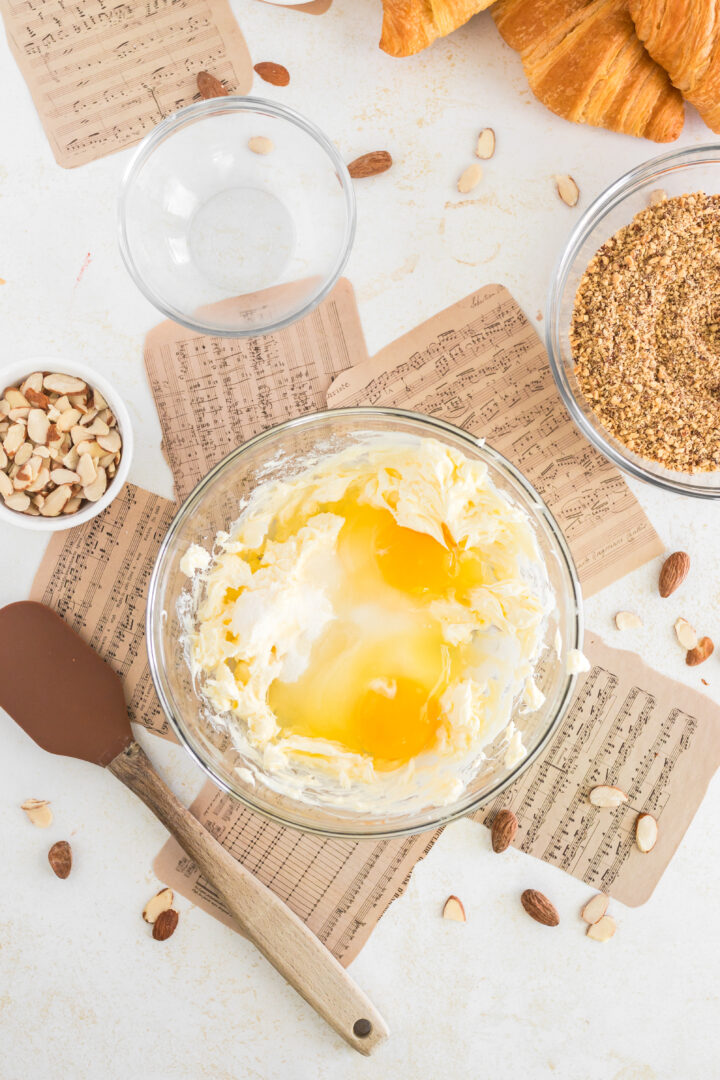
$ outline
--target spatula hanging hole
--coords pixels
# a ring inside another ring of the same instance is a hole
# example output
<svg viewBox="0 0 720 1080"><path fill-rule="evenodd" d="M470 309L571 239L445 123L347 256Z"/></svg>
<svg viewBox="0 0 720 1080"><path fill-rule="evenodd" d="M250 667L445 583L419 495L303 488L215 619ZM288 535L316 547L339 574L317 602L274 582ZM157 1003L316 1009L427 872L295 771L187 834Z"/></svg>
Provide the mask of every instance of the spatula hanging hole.
<svg viewBox="0 0 720 1080"><path fill-rule="evenodd" d="M353 1033L360 1038L366 1038L372 1031L372 1024L368 1019L362 1018L356 1021L353 1026Z"/></svg>

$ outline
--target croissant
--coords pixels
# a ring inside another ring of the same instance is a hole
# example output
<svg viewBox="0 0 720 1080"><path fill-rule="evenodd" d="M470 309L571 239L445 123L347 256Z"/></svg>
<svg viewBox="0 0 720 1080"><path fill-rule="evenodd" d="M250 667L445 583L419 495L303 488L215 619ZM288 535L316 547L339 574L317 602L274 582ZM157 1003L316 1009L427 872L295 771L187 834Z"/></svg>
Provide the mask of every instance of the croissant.
<svg viewBox="0 0 720 1080"><path fill-rule="evenodd" d="M720 133L720 9L717 4L706 0L629 0L629 10L639 36L650 54L668 73L671 80L687 100L694 104L707 125L716 133Z"/></svg>
<svg viewBox="0 0 720 1080"><path fill-rule="evenodd" d="M648 54L637 35L624 0L501 0L491 11L499 31L509 45L521 53L525 72L535 96L552 111L568 119L662 142L672 141L680 135L684 119L682 99L665 72Z"/></svg>
<svg viewBox="0 0 720 1080"><path fill-rule="evenodd" d="M494 0L383 0L383 20L380 48L396 57L409 56L425 48L437 38L448 34L468 21L473 15L489 6Z"/></svg>

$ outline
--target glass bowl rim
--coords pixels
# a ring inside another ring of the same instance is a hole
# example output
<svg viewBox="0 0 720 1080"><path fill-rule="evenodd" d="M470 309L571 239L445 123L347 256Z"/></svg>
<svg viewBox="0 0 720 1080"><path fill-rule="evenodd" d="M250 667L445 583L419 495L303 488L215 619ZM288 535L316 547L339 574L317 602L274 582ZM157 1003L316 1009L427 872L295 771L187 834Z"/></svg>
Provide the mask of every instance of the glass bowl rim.
<svg viewBox="0 0 720 1080"><path fill-rule="evenodd" d="M165 118L143 138L127 165L122 177L117 202L117 231L120 253L128 273L143 296L167 318L197 333L226 338L246 338L281 330L313 311L327 296L339 279L351 252L356 232L357 214L355 191L346 165L335 146L317 125L291 108L260 97L230 95L197 102L183 107ZM264 327L248 329L229 329L194 320L168 303L156 292L139 272L128 240L127 213L129 194L139 174L156 149L176 132L200 119L235 112L264 112L286 121L303 130L325 151L339 178L345 202L346 218L343 241L331 272L319 290L297 311Z"/></svg>
<svg viewBox="0 0 720 1080"><path fill-rule="evenodd" d="M583 436L613 464L626 474L663 490L695 498L720 499L720 483L713 487L698 487L693 484L652 473L619 451L588 422L566 378L560 342L562 338L560 308L560 300L568 275L581 247L595 227L639 187L656 176L688 166L703 164L720 166L720 141L671 151L654 157L627 171L605 188L591 203L573 229L555 265L546 303L546 344L551 370L560 395L571 417Z"/></svg>
<svg viewBox="0 0 720 1080"><path fill-rule="evenodd" d="M350 840L383 839L413 835L440 828L487 805L517 779L547 746L557 730L568 708L578 675L565 673L565 684L552 721L532 751L513 767L506 778L498 782L483 796L447 809L438 806L435 819L417 826L387 824L377 828L358 830L294 821L254 802L248 794L239 790L218 776L212 764L195 744L187 728L177 716L164 690L154 639L156 598L160 568L167 550L177 531L215 478L245 452L287 431L309 425L315 421L367 417L400 418L447 433L471 445L475 453L480 449L501 472L506 472L520 487L548 528L559 550L569 580L574 608L574 640L569 647L581 650L584 630L583 597L573 557L566 540L552 512L534 487L504 455L468 432L439 418L407 410L384 407L352 407L317 411L295 417L269 428L241 444L215 465L187 496L172 519L156 556L149 584L145 624L147 650L152 681L164 713L181 745L214 783L248 809L277 824L325 837ZM161 626L163 614L160 610L157 621L157 630Z"/></svg>

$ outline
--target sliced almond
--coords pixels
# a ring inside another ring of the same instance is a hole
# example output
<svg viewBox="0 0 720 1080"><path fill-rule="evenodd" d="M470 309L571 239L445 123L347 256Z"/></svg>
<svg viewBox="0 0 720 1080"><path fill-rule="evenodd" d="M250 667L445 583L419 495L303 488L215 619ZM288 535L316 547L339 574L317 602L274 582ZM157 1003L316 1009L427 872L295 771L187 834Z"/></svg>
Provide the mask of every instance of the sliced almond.
<svg viewBox="0 0 720 1080"><path fill-rule="evenodd" d="M694 648L688 651L686 655L686 664L689 666L696 666L707 660L714 650L714 645L711 639L707 636L702 636Z"/></svg>
<svg viewBox="0 0 720 1080"><path fill-rule="evenodd" d="M39 409L31 409L28 416L28 436L37 444L44 444L47 442L50 426L50 421L46 411Z"/></svg>
<svg viewBox="0 0 720 1080"><path fill-rule="evenodd" d="M15 454L14 461L15 465L24 465L31 457L33 453L33 444L30 442L24 442L18 449Z"/></svg>
<svg viewBox="0 0 720 1080"><path fill-rule="evenodd" d="M50 472L48 466L41 466L36 477L30 485L28 486L27 491L32 492L40 492L50 483Z"/></svg>
<svg viewBox="0 0 720 1080"><path fill-rule="evenodd" d="M142 913L143 919L148 923L153 924L161 913L171 908L174 901L174 895L172 889L168 888L164 888L151 898L146 905Z"/></svg>
<svg viewBox="0 0 720 1080"><path fill-rule="evenodd" d="M81 479L78 473L64 468L57 468L50 471L50 480L57 485L81 483Z"/></svg>
<svg viewBox="0 0 720 1080"><path fill-rule="evenodd" d="M21 391L13 386L5 390L4 396L9 404L11 409L19 407L28 407L30 403Z"/></svg>
<svg viewBox="0 0 720 1080"><path fill-rule="evenodd" d="M106 472L102 467L98 467L95 480L90 484L85 486L83 490L83 494L89 501L94 502L98 501L105 492L107 485L107 479Z"/></svg>
<svg viewBox="0 0 720 1080"><path fill-rule="evenodd" d="M81 412L73 406L63 412L59 413L59 417L56 422L57 430L64 433L70 431L74 426L78 424L82 416Z"/></svg>
<svg viewBox="0 0 720 1080"><path fill-rule="evenodd" d="M7 455L1 445L0 448L0 469L5 469L8 465L8 459Z"/></svg>
<svg viewBox="0 0 720 1080"><path fill-rule="evenodd" d="M88 410L82 417L79 422L81 426L88 426L95 419L98 414L98 410L94 406L89 408Z"/></svg>
<svg viewBox="0 0 720 1080"><path fill-rule="evenodd" d="M572 176L565 174L555 176L556 184L556 189L559 196L566 205L573 207L578 203L579 197L579 189Z"/></svg>
<svg viewBox="0 0 720 1080"><path fill-rule="evenodd" d="M24 492L14 492L14 493L4 498L5 505L10 509L17 511L24 512L27 510L30 505L30 497Z"/></svg>
<svg viewBox="0 0 720 1080"><path fill-rule="evenodd" d="M635 829L635 837L637 846L642 853L649 853L653 849L657 841L659 832L657 820L651 814L643 813L638 816Z"/></svg>
<svg viewBox="0 0 720 1080"><path fill-rule="evenodd" d="M109 407L107 402L99 390L95 389L93 391L93 405L99 412Z"/></svg>
<svg viewBox="0 0 720 1080"><path fill-rule="evenodd" d="M23 424L15 423L9 429L3 441L3 449L9 458L14 458L15 453L25 441L25 428Z"/></svg>
<svg viewBox="0 0 720 1080"><path fill-rule="evenodd" d="M44 464L44 460L40 455L33 454L29 460L28 464L31 470L32 481L35 481L41 468Z"/></svg>
<svg viewBox="0 0 720 1080"><path fill-rule="evenodd" d="M58 449L63 443L67 436L66 434L58 431L56 425L51 423L49 428L46 442L51 452L53 448Z"/></svg>
<svg viewBox="0 0 720 1080"><path fill-rule="evenodd" d="M50 455L49 450L47 446L36 446L33 452L34 456L38 456L44 459L49 459Z"/></svg>
<svg viewBox="0 0 720 1080"><path fill-rule="evenodd" d="M56 488L46 496L44 504L40 509L41 516L52 517L59 515L72 494L70 485L65 484Z"/></svg>
<svg viewBox="0 0 720 1080"><path fill-rule="evenodd" d="M58 412L62 413L73 407L67 395L62 395L53 402L53 406Z"/></svg>
<svg viewBox="0 0 720 1080"><path fill-rule="evenodd" d="M641 628L643 624L641 618L635 613L627 611L620 611L615 616L616 627L621 631L633 630Z"/></svg>
<svg viewBox="0 0 720 1080"><path fill-rule="evenodd" d="M85 441L77 444L76 450L80 456L87 454L94 458L99 458L104 456L104 452L96 441L92 440L93 441Z"/></svg>
<svg viewBox="0 0 720 1080"><path fill-rule="evenodd" d="M84 500L81 495L75 495L69 499L63 508L62 513L64 515L75 513L81 506Z"/></svg>
<svg viewBox="0 0 720 1080"><path fill-rule="evenodd" d="M614 936L616 929L616 924L614 920L611 916L605 915L595 923L589 926L587 932L587 936L593 940L601 942L605 942Z"/></svg>
<svg viewBox="0 0 720 1080"><path fill-rule="evenodd" d="M474 189L479 183L483 175L483 170L480 164L474 163L464 170L457 182L457 191L463 194L468 193Z"/></svg>
<svg viewBox="0 0 720 1080"><path fill-rule="evenodd" d="M77 471L83 486L88 486L93 483L97 475L97 471L95 463L92 456L86 453L78 456Z"/></svg>
<svg viewBox="0 0 720 1080"><path fill-rule="evenodd" d="M64 467L76 472L79 461L79 455L75 446L72 446L62 459L62 463Z"/></svg>
<svg viewBox="0 0 720 1080"><path fill-rule="evenodd" d="M268 155L274 150L274 143L270 138L262 136L253 136L248 141L248 148L254 153L260 155Z"/></svg>
<svg viewBox="0 0 720 1080"><path fill-rule="evenodd" d="M33 798L28 798L20 807L27 815L32 824L38 827L45 828L51 824L53 819L53 815L50 809L50 803L48 800Z"/></svg>
<svg viewBox="0 0 720 1080"><path fill-rule="evenodd" d="M0 470L0 495L7 500L7 498L13 495L14 490L12 481L6 472Z"/></svg>
<svg viewBox="0 0 720 1080"><path fill-rule="evenodd" d="M443 906L442 917L449 920L461 922L466 922L466 917L463 904L457 896L450 895Z"/></svg>
<svg viewBox="0 0 720 1080"><path fill-rule="evenodd" d="M675 634L680 645L686 650L690 650L696 647L698 642L697 633L689 622L685 619L681 617L676 620L674 626Z"/></svg>
<svg viewBox="0 0 720 1080"><path fill-rule="evenodd" d="M50 399L42 391L36 392L33 388L29 387L24 392L30 406L43 409L43 410L47 411L51 408Z"/></svg>
<svg viewBox="0 0 720 1080"><path fill-rule="evenodd" d="M627 794L617 787L608 785L600 785L593 788L589 794L589 800L594 806L615 808L626 802L628 798Z"/></svg>
<svg viewBox="0 0 720 1080"><path fill-rule="evenodd" d="M88 432L86 428L76 423L70 430L70 434L73 444L77 446L81 443L88 441Z"/></svg>
<svg viewBox="0 0 720 1080"><path fill-rule="evenodd" d="M23 381L20 386L20 392L27 397L27 393L28 389L36 393L42 392L43 380L43 376L42 372L34 372Z"/></svg>
<svg viewBox="0 0 720 1080"><path fill-rule="evenodd" d="M52 373L45 376L43 382L44 388L55 391L59 394L64 395L83 393L87 390L87 385L84 380L66 374L56 373Z"/></svg>
<svg viewBox="0 0 720 1080"><path fill-rule="evenodd" d="M111 431L108 428L108 434L96 434L96 440L101 447L107 452L113 454L117 453L121 448L122 443L120 433L115 429Z"/></svg>
<svg viewBox="0 0 720 1080"><path fill-rule="evenodd" d="M53 816L50 806L49 801L33 798L29 798L21 805L21 809L26 813L28 818L33 825L40 828L47 828L52 824Z"/></svg>
<svg viewBox="0 0 720 1080"><path fill-rule="evenodd" d="M87 436L104 436L108 435L110 430L108 425L97 416L91 423L84 427Z"/></svg>
<svg viewBox="0 0 720 1080"><path fill-rule="evenodd" d="M599 893L592 898L583 908L581 914L582 919L587 923L592 925L598 922L606 913L609 902L609 897L603 893Z"/></svg>
<svg viewBox="0 0 720 1080"><path fill-rule="evenodd" d="M33 481L32 469L28 461L19 468L13 479L13 486L16 491L21 491L26 489Z"/></svg>
<svg viewBox="0 0 720 1080"><path fill-rule="evenodd" d="M649 203L652 207L658 205L667 200L668 196L666 191L660 188L651 190L649 197Z"/></svg>
<svg viewBox="0 0 720 1080"><path fill-rule="evenodd" d="M484 128L479 135L476 148L476 156L481 159L486 160L492 158L495 152L496 140L493 128Z"/></svg>
<svg viewBox="0 0 720 1080"><path fill-rule="evenodd" d="M24 407L17 407L11 409L8 415L8 420L12 422L21 422L26 424L30 409L28 405Z"/></svg>

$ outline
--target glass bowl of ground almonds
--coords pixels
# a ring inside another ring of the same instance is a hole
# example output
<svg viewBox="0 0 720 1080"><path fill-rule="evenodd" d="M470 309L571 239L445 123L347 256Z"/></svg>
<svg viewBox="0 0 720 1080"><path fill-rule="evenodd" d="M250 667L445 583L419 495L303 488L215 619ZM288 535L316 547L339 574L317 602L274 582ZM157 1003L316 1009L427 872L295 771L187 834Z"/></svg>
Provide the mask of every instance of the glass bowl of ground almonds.
<svg viewBox="0 0 720 1080"><path fill-rule="evenodd" d="M590 206L575 229L560 260L551 289L548 310L548 351L555 380L573 419L589 441L619 467L638 478L665 489L702 498L720 498L720 143L670 153L653 159L619 178Z"/></svg>

